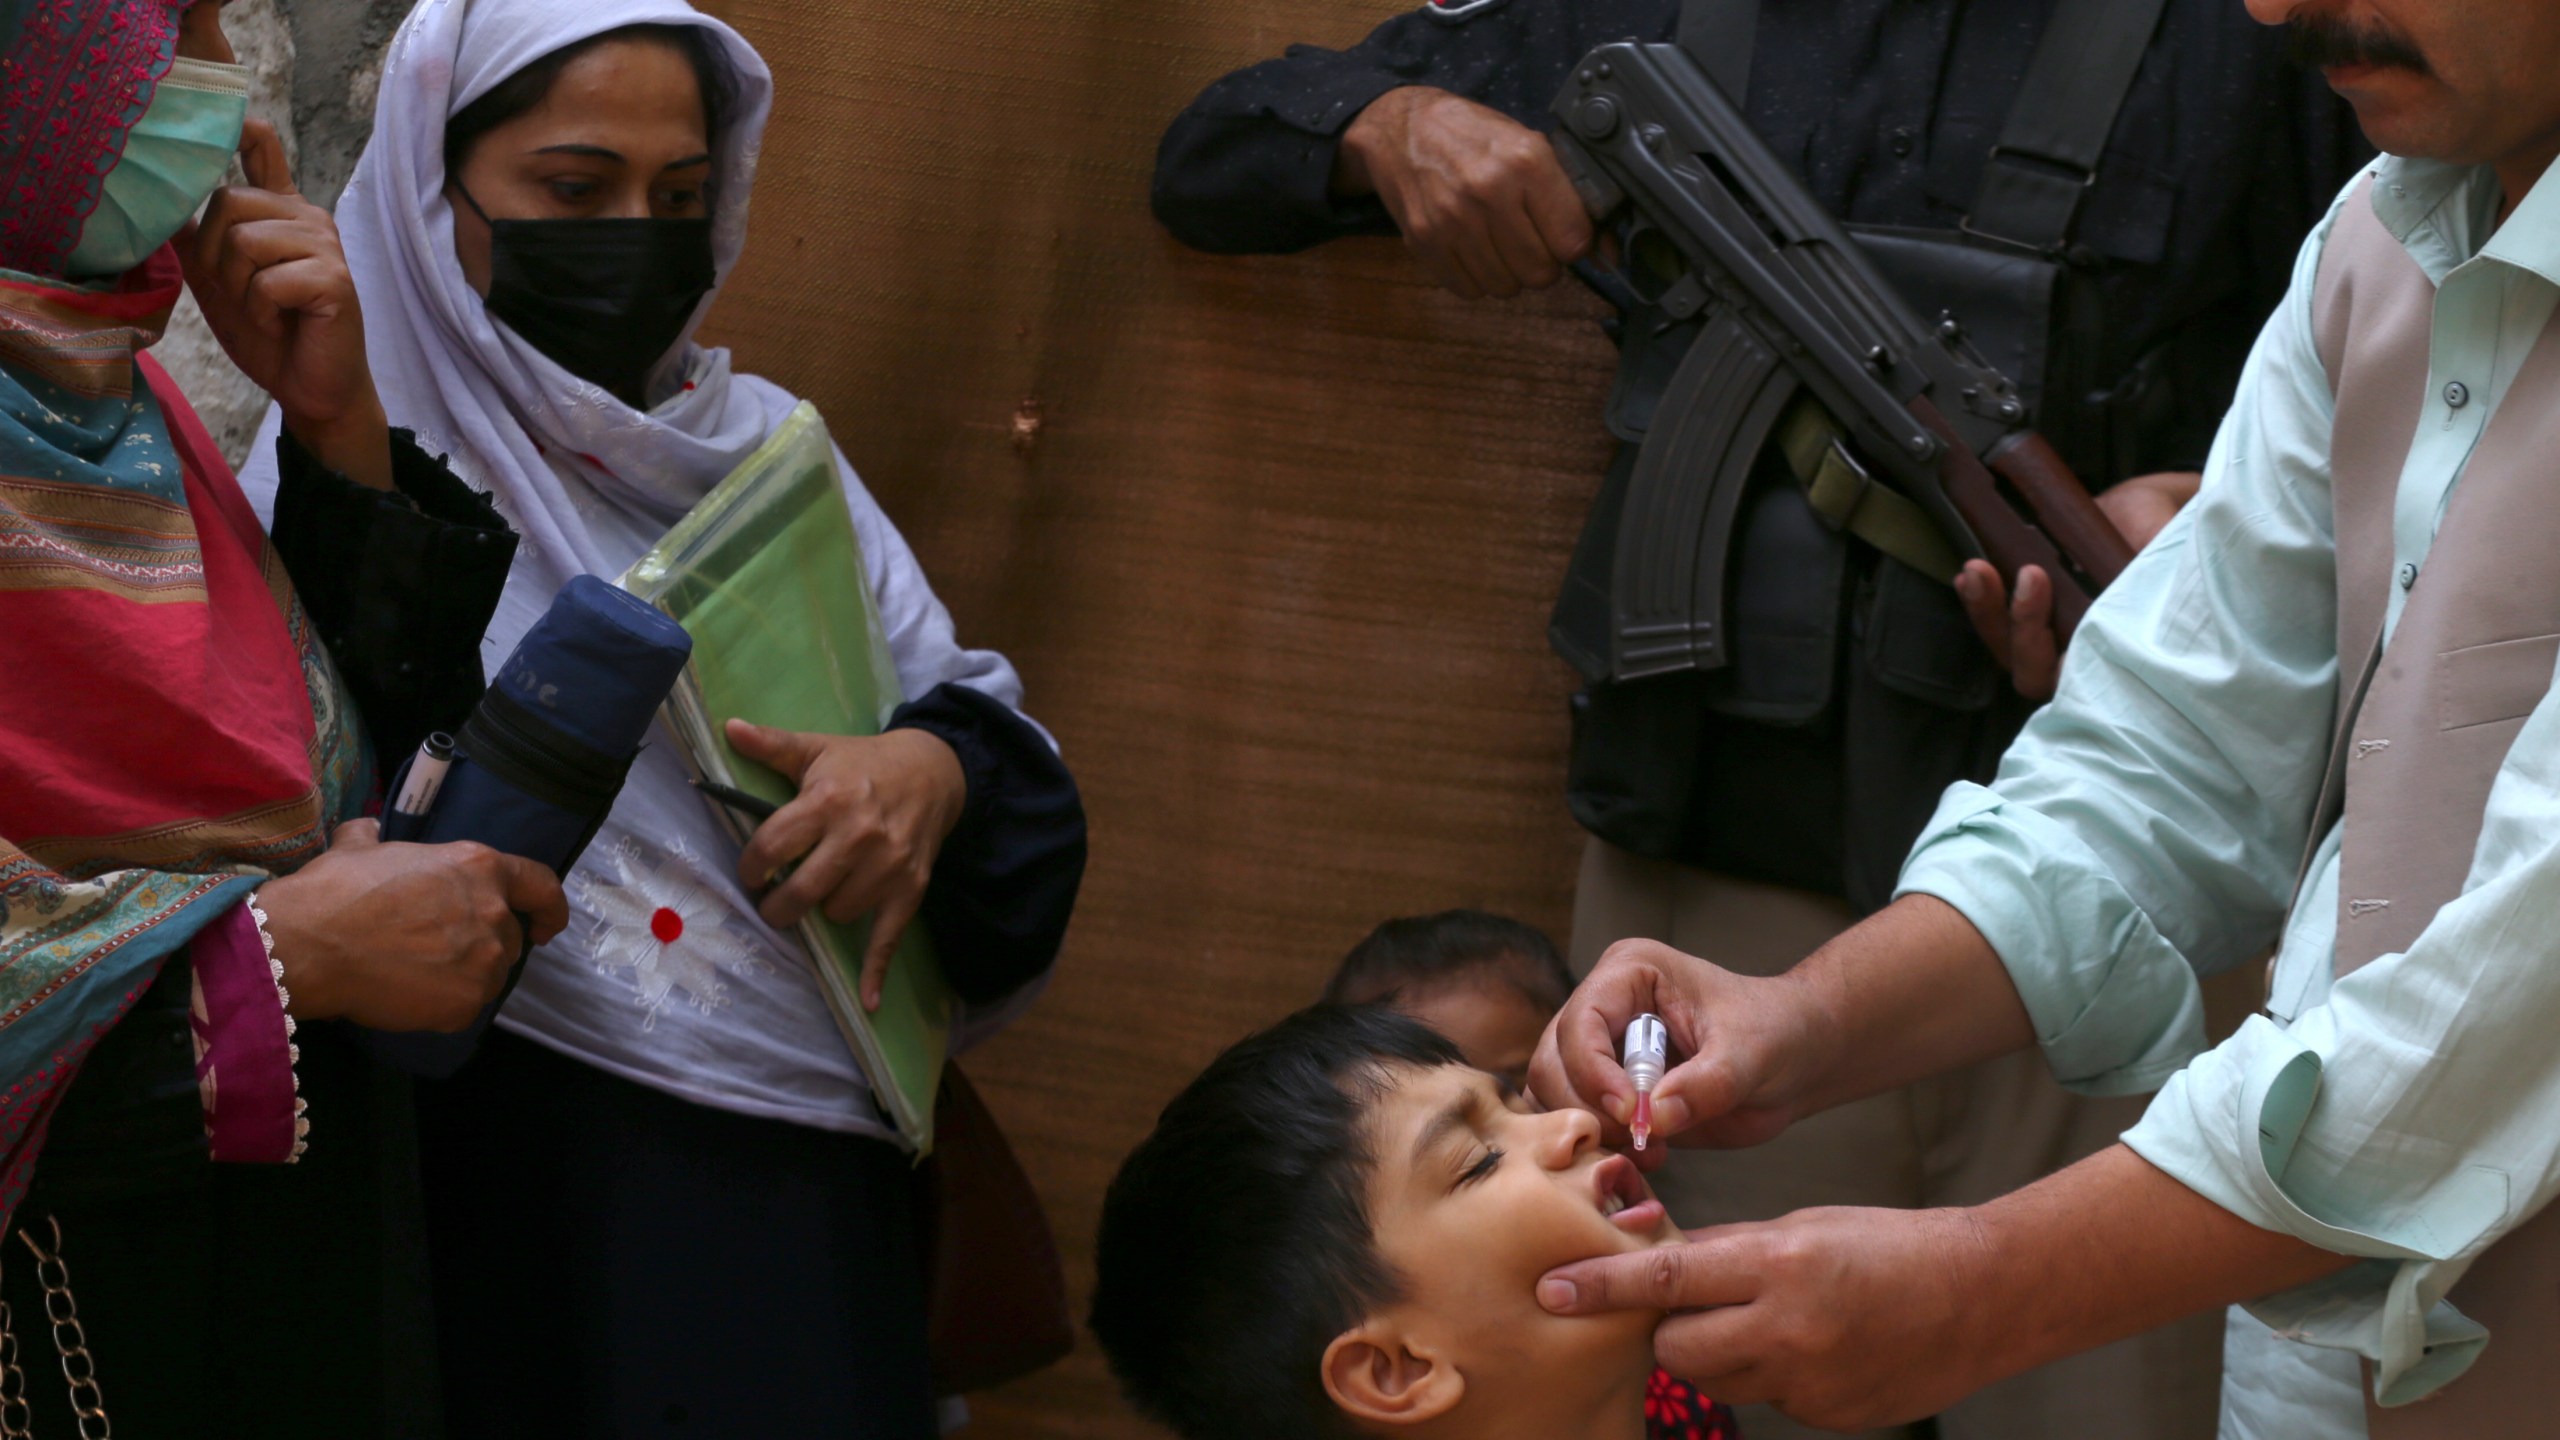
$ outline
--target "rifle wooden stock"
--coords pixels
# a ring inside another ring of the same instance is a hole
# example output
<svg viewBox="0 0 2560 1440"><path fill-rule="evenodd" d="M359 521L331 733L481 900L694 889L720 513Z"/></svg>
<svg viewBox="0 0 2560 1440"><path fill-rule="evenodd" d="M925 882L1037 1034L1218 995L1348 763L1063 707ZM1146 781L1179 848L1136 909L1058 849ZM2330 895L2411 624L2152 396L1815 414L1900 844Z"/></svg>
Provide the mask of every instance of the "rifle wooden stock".
<svg viewBox="0 0 2560 1440"><path fill-rule="evenodd" d="M2132 559L2132 550L2047 441L2032 432L2022 432L1999 448L1988 467L1961 439L1934 402L1922 395L1909 402L1912 413L1948 443L1940 479L1945 495L1981 545L1984 554L2014 593L2019 570L2030 564L2043 568L2053 588L2053 620L2058 640L2067 644L2094 596L2089 584L2104 587ZM2032 524L2000 490L2004 479L2033 514Z"/></svg>
<svg viewBox="0 0 2560 1440"><path fill-rule="evenodd" d="M1989 467L2027 501L2041 527L2076 567L2100 588L2112 583L2134 556L2134 550L2045 438L2033 431L2023 431L1995 448L1988 460Z"/></svg>

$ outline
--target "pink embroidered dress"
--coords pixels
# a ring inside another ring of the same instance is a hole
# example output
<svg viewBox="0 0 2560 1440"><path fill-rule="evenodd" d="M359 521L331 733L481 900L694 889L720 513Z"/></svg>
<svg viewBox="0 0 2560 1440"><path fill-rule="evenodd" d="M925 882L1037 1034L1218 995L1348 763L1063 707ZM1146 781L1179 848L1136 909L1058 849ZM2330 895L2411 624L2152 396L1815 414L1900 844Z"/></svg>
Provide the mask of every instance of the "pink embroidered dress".
<svg viewBox="0 0 2560 1440"><path fill-rule="evenodd" d="M88 1053L172 963L190 958L197 1069L212 1155L223 1160L288 1161L300 1148L289 1019L247 899L261 880L307 862L362 794L362 753L343 692L233 475L182 397L142 352L159 338L181 284L168 248L122 278L81 285L60 276L105 177L173 54L179 8L162 0L0 0L0 405L0 759L0 1225L24 1194L52 1115Z"/></svg>

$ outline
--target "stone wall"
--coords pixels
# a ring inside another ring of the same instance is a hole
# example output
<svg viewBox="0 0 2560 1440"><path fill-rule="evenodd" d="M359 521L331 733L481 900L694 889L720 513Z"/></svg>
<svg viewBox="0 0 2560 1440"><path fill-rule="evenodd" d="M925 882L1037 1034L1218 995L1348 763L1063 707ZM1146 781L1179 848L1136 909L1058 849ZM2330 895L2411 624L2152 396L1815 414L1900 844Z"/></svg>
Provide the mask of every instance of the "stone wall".
<svg viewBox="0 0 2560 1440"><path fill-rule="evenodd" d="M293 57L286 71L292 123L299 138L298 181L303 192L325 206L334 206L369 135L383 54L394 30L410 8L411 0L256 0L280 14L291 37ZM236 0L225 21L243 6Z"/></svg>

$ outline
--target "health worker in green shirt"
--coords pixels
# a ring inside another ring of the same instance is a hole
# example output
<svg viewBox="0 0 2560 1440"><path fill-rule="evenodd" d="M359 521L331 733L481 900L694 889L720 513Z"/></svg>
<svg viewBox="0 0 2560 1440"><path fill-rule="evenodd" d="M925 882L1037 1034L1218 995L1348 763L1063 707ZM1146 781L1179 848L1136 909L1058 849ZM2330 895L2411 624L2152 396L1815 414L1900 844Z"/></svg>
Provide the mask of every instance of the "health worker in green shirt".
<svg viewBox="0 0 2560 1440"><path fill-rule="evenodd" d="M2263 331L2213 451L2202 493L2107 591L2075 638L2055 700L2031 722L1990 785L1952 787L1905 865L1894 904L1776 979L1747 978L1646 941L1618 945L1550 1029L1532 1081L1548 1104L1590 1107L1623 1139L1634 1090L1613 1052L1634 1015L1663 1015L1676 1061L1653 1097L1654 1128L1685 1144L1749 1146L1826 1107L2037 1044L2061 1081L2092 1094L2160 1092L2122 1143L1987 1205L1914 1212L1837 1208L1693 1233L1686 1247L1565 1267L1540 1282L1548 1310L1672 1309L1655 1338L1661 1363L1725 1401L1773 1403L1805 1422L1846 1430L1926 1416L1989 1382L2207 1308L2227 1307L2224 1440L2467 1440L2552 1433L2560 1400L2560 1092L2560 536L2560 178L2560 8L2542 0L2248 0L2258 19L2286 25L2386 155L2350 184L2302 250L2288 298ZM2265 959L2265 1009L2208 1049L2198 978Z"/></svg>

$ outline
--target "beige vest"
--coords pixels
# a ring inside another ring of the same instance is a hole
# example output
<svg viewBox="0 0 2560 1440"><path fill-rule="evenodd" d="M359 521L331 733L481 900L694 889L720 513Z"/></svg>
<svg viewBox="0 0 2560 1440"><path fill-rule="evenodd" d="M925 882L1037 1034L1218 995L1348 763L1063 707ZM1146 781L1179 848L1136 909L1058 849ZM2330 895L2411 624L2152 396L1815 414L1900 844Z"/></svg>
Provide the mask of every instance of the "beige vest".
<svg viewBox="0 0 2560 1440"><path fill-rule="evenodd" d="M2337 400L2331 454L2335 506L2341 706L2319 829L2344 805L2336 971L2342 976L2381 955L2404 949L2463 888L2493 781L2525 718L2551 686L2560 631L2560 315L2545 330L2473 451L2387 649L2379 644L2393 572L2393 509L2398 483L2418 424L2442 422L2427 393L2434 286L2373 213L2368 187L2347 201L2321 262L2315 297L2314 333ZM2372 1440L2475 1440L2560 1433L2560 1206L2522 1226L2482 1256L2448 1298L2493 1334L2472 1370L2427 1402L2385 1410L2368 1405Z"/></svg>

